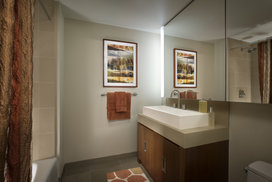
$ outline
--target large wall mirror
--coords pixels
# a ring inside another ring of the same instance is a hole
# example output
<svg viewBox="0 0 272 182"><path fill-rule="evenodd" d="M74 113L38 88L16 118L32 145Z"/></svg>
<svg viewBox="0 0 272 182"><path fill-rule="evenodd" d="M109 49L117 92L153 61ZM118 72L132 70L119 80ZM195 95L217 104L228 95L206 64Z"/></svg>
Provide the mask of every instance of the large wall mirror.
<svg viewBox="0 0 272 182"><path fill-rule="evenodd" d="M164 31L165 36L164 36L165 84L165 96L169 97L173 89L177 89L181 92L191 90L197 93L197 99L209 99L222 101L226 101L225 62L225 0L195 0L185 9L169 23L165 26ZM185 79L189 82L194 79L194 71L196 72L195 76L196 82L193 86L186 87L186 84L178 88L175 88L174 83L176 79ZM184 53L184 55L177 58L177 73L174 74L175 69L174 68L174 49L179 49L189 51ZM197 60L196 65L193 65L193 60L195 57L190 52L196 53L196 58Z"/></svg>
<svg viewBox="0 0 272 182"><path fill-rule="evenodd" d="M271 97L272 91L271 86L272 88L272 65L271 61L272 55L271 39L272 35L272 0L227 0L227 9L226 13L227 23L227 75L227 95L228 101L237 102L264 103L272 103L272 99Z"/></svg>

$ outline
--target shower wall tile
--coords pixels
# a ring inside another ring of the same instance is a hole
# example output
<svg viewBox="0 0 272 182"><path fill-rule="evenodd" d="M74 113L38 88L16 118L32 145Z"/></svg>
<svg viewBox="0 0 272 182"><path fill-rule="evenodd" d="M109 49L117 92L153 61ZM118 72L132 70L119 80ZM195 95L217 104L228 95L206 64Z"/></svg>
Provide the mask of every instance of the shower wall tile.
<svg viewBox="0 0 272 182"><path fill-rule="evenodd" d="M39 83L39 107L55 107L56 103L56 88L55 84L49 83Z"/></svg>
<svg viewBox="0 0 272 182"><path fill-rule="evenodd" d="M34 108L40 107L39 106L39 84L36 82L34 82L33 86L33 90L32 99L33 97L32 102Z"/></svg>
<svg viewBox="0 0 272 182"><path fill-rule="evenodd" d="M32 125L32 129L33 133L38 133L39 131L39 109L37 108L33 108L32 115L32 119L33 121Z"/></svg>
<svg viewBox="0 0 272 182"><path fill-rule="evenodd" d="M56 43L55 32L43 31L39 31L39 57L42 58L54 58L58 57L56 55L57 50Z"/></svg>
<svg viewBox="0 0 272 182"><path fill-rule="evenodd" d="M56 83L56 59L50 59L40 58L39 65L39 81L41 82L45 82Z"/></svg>
<svg viewBox="0 0 272 182"><path fill-rule="evenodd" d="M41 6L40 1L37 1L35 7L34 27L33 50L33 83L33 109L32 113L33 121L32 129L33 133L32 138L33 160L39 160L44 159L55 156L55 146L56 114L55 107L56 109L56 69L57 61L56 63L57 56L56 51L57 53L56 38L57 34L56 29L56 20L54 12L55 5L53 0L45 0L47 1L42 1L49 14L51 20L50 21Z"/></svg>
<svg viewBox="0 0 272 182"><path fill-rule="evenodd" d="M38 57L34 57L33 60L33 82L39 82L39 58Z"/></svg>
<svg viewBox="0 0 272 182"><path fill-rule="evenodd" d="M33 154L32 159L33 161L41 159L39 157L39 136L37 132L34 132L32 136L32 149L33 147L32 156Z"/></svg>
<svg viewBox="0 0 272 182"><path fill-rule="evenodd" d="M39 133L42 134L52 133L55 132L55 108L40 108L39 111Z"/></svg>
<svg viewBox="0 0 272 182"><path fill-rule="evenodd" d="M38 157L39 159L43 159L53 157L55 156L55 133L50 133L52 134L40 134L39 137L39 148Z"/></svg>

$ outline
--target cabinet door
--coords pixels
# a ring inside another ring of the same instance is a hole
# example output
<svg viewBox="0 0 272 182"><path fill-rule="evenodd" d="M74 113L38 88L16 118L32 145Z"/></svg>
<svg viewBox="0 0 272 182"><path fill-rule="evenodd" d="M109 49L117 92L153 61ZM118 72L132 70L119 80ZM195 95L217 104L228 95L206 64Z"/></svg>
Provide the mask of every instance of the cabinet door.
<svg viewBox="0 0 272 182"><path fill-rule="evenodd" d="M138 162L143 163L145 163L144 152L145 154L145 146L144 133L145 127L143 125L139 124L138 125Z"/></svg>
<svg viewBox="0 0 272 182"><path fill-rule="evenodd" d="M153 138L154 139L153 143L154 147L152 152L153 154L153 160L152 175L151 175L154 181L157 182L162 182L163 180L162 162L163 156L163 137L158 134L154 132L153 135L154 135Z"/></svg>
<svg viewBox="0 0 272 182"><path fill-rule="evenodd" d="M143 164L146 169L150 174L152 177L153 171L153 164L154 158L153 160L154 149L154 145L153 141L154 141L153 137L154 137L153 131L147 128L145 128L144 131L144 148L145 146L144 155L144 160Z"/></svg>
<svg viewBox="0 0 272 182"><path fill-rule="evenodd" d="M176 182L180 181L180 150L179 146L171 142L166 139L164 139L163 144L164 149L163 156L163 167L164 171L163 176L163 181L166 182Z"/></svg>

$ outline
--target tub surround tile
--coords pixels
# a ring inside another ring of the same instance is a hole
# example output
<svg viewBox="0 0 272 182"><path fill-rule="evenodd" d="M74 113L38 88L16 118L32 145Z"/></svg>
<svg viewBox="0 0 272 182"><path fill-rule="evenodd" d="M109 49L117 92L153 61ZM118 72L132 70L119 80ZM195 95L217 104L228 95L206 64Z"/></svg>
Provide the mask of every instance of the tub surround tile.
<svg viewBox="0 0 272 182"><path fill-rule="evenodd" d="M56 98L55 100L56 94L56 88L55 84L49 83L39 83L39 107L55 107L55 106Z"/></svg>
<svg viewBox="0 0 272 182"><path fill-rule="evenodd" d="M44 58L40 58L39 63L39 81L42 82L52 83L56 83L56 59Z"/></svg>
<svg viewBox="0 0 272 182"><path fill-rule="evenodd" d="M55 108L40 108L39 111L39 133L42 134L47 133L51 133L55 132Z"/></svg>
<svg viewBox="0 0 272 182"><path fill-rule="evenodd" d="M38 158L40 159L44 159L52 157L56 156L55 155L55 133L50 133L52 134L43 134L39 135L39 149Z"/></svg>

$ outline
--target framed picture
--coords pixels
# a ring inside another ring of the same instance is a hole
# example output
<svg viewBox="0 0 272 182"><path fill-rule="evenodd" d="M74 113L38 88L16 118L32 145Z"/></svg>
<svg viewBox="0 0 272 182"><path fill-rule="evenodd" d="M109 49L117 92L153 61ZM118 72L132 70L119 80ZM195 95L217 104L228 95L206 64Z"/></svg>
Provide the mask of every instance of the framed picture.
<svg viewBox="0 0 272 182"><path fill-rule="evenodd" d="M175 48L174 51L174 88L196 88L197 86L197 52L188 50L178 49Z"/></svg>
<svg viewBox="0 0 272 182"><path fill-rule="evenodd" d="M120 41L113 40L103 39L103 75L103 86L106 87L137 87L137 43Z"/></svg>

